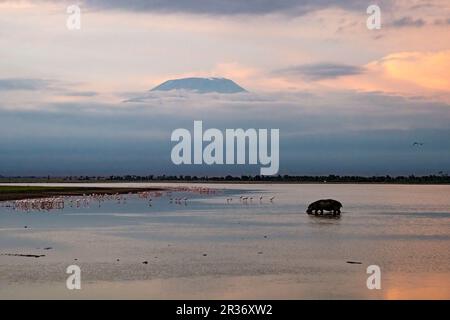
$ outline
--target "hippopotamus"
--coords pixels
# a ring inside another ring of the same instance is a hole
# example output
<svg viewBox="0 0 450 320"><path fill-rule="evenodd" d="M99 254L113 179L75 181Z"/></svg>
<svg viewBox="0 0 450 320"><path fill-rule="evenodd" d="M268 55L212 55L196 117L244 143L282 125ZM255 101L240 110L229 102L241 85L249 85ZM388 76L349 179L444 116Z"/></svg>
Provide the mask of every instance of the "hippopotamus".
<svg viewBox="0 0 450 320"><path fill-rule="evenodd" d="M324 210L327 211L332 211L333 215L340 215L341 211L340 209L344 206L340 203L341 202L331 199L321 199L310 204L306 212L309 214L313 214L318 215L319 211L323 215Z"/></svg>

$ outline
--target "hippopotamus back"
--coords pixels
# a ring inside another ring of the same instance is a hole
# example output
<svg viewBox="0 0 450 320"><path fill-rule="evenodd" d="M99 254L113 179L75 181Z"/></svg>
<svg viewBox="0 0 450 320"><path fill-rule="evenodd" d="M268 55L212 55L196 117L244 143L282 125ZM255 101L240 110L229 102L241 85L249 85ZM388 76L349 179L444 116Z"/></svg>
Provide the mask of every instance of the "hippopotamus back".
<svg viewBox="0 0 450 320"><path fill-rule="evenodd" d="M317 214L320 211L323 215L323 211L332 211L334 215L335 214L340 214L340 210L343 206L339 201L332 199L322 199L312 203L308 206L307 213L312 215L313 211Z"/></svg>

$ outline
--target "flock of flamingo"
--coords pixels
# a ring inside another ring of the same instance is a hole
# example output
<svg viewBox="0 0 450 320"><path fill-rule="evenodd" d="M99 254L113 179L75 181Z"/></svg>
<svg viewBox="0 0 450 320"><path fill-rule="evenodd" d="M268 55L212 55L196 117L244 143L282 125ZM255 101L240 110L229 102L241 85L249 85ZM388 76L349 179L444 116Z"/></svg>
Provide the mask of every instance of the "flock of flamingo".
<svg viewBox="0 0 450 320"><path fill-rule="evenodd" d="M91 206L91 204L95 204L99 207L106 201L114 202L117 204L126 204L128 199L135 195L131 193L125 194L94 194L84 194L80 197L72 196L59 196L34 199L27 199L2 202L0 205L14 210L27 212L34 211L42 211L63 210L67 207L74 208L86 208ZM218 190L205 187L176 187L166 191L145 191L136 193L137 198L148 202L148 206L152 206L153 199L161 197L165 195L169 197L169 204L187 204L189 197L173 197L173 193L191 192L204 195L214 195L218 193ZM255 198L250 196L239 196L239 203L246 205L256 203L259 198L259 203L263 202L264 197ZM231 197L225 199L227 204L233 203L233 198ZM275 197L274 196L267 198L272 204Z"/></svg>
<svg viewBox="0 0 450 320"><path fill-rule="evenodd" d="M246 204L253 203L254 198L253 197L245 196L240 196L239 199L240 202ZM227 198L227 203L232 203L233 199L234 198ZM262 203L264 198L265 197L261 196L259 198L259 203ZM269 200L272 204L275 197L275 196L273 196L269 198Z"/></svg>

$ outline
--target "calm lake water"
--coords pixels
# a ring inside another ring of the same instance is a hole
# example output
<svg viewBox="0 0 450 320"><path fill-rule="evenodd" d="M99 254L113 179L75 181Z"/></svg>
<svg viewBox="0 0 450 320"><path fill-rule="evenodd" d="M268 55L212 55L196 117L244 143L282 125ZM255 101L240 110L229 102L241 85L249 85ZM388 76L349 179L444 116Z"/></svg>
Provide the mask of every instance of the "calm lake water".
<svg viewBox="0 0 450 320"><path fill-rule="evenodd" d="M450 298L450 186L320 184L288 185L201 184L216 189L216 193L207 195L186 191L153 196L150 207L148 199L140 199L135 195L127 195L126 201L109 200L99 205L93 200L88 207L70 207L68 198L64 210L23 212L0 206L0 263L0 298L81 298L303 298L348 298L381 299ZM322 198L332 198L341 201L344 206L341 218L310 217L304 212L309 203ZM65 268L71 264L81 265L84 289L76 292L65 289ZM381 270L381 290L368 290L366 284L368 265L378 265ZM124 186L199 187L199 184L120 184ZM11 256L4 254L44 254L39 258ZM241 202L239 196L253 197L253 201ZM169 199L184 198L179 204Z"/></svg>

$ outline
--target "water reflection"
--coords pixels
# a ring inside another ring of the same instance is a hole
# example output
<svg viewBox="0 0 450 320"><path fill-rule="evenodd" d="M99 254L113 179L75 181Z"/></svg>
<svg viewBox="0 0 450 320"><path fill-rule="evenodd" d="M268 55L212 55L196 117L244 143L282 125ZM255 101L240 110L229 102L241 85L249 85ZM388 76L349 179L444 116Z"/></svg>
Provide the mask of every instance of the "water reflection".
<svg viewBox="0 0 450 320"><path fill-rule="evenodd" d="M386 281L386 287L383 291L383 298L392 300L399 299L450 299L450 273L444 273L417 274L411 273L397 273L395 274L390 274Z"/></svg>
<svg viewBox="0 0 450 320"><path fill-rule="evenodd" d="M29 288L40 284L35 293L43 296L53 290L51 284L59 273L55 266L67 265L79 258L86 270L83 276L93 284L83 293L90 297L108 297L111 288L118 287L123 288L111 296L117 297L158 298L168 297L266 298L383 298L388 299L449 298L450 268L450 186L322 185L220 185L193 185L196 188L213 188L223 191L214 193L195 193L182 189L158 196L129 196L125 199L106 199L99 204L93 200L88 207L65 198L65 208L52 213L45 211L15 211L10 207L0 207L0 253L43 254L37 248L52 247L45 256L30 264L26 258L0 256L0 297L5 297L15 291L7 283L15 282ZM326 215L321 216L307 215L305 211L309 203L322 198L335 198L341 200L345 209L340 216ZM368 290L365 285L367 265L380 265L382 272L382 291ZM349 264L345 261L360 261L361 265ZM175 185L152 184L151 187ZM141 263L149 260L148 267Z"/></svg>

